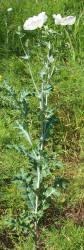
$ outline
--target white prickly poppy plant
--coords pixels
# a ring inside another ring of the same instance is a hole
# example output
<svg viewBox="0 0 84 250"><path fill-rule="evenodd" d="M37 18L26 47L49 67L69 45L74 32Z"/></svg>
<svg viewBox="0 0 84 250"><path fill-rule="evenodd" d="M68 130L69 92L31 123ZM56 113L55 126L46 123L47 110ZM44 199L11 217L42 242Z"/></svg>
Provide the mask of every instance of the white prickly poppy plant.
<svg viewBox="0 0 84 250"><path fill-rule="evenodd" d="M18 30L17 34L19 35L20 40L23 50L24 54L21 58L24 60L28 61L28 68L33 84L33 88L32 93L24 89L17 95L15 91L9 85L5 80L4 83L3 88L5 92L4 100L8 102L13 108L20 111L21 117L16 123L15 127L24 138L25 138L26 146L22 145L16 146L18 145L9 146L9 148L15 148L17 152L22 152L28 159L31 170L30 172L27 172L23 169L21 169L19 174L14 178L14 182L18 183L19 188L23 191L22 196L25 202L28 207L28 212L25 212L23 220L24 224L22 230L30 230L34 237L36 248L38 247L38 237L40 222L45 210L49 207L49 202L53 195L60 196L60 187L64 188L63 183L67 181L58 177L54 180L52 186L47 181L48 175L51 179L52 174L52 170L54 166L62 167L61 162L57 162L56 156L52 151L52 155L48 155L45 144L48 143L50 136L50 131L53 126L54 121L55 117L54 113L57 107L51 109L49 103L49 96L53 87L52 83L50 81L54 73L55 69L55 63L54 58L51 52L51 44L49 40L45 42L46 51L47 51L46 59L44 59L43 54L41 58L42 60L43 68L39 75L41 80L41 85L42 86L38 87L34 79L31 69L29 59L30 57L28 52L28 48L24 49L22 41L22 36ZM30 132L30 122L29 113L32 113L32 109L30 104L31 100L30 98L34 96L38 102L38 106L37 113L35 109L35 114L38 121L40 129L37 127L37 137L36 144L32 134ZM24 24L23 28L26 30L33 30L39 28L41 28L47 19L45 12L43 12L36 16L28 19ZM54 19L55 19L55 23L65 25L64 23L70 24L71 20L71 17L67 19L63 19L59 16L53 15ZM53 34L56 32L49 30L47 25L43 33L43 37L46 37L46 31L48 35ZM8 93L8 98L6 97Z"/></svg>

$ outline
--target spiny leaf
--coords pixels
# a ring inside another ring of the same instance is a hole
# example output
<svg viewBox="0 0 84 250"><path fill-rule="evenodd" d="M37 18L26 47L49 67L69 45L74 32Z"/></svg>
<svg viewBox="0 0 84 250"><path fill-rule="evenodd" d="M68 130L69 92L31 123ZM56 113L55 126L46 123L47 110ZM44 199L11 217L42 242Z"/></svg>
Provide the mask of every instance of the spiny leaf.
<svg viewBox="0 0 84 250"><path fill-rule="evenodd" d="M63 163L59 161L54 161L53 163L52 161L51 167L56 167L56 166L60 168L63 167Z"/></svg>
<svg viewBox="0 0 84 250"><path fill-rule="evenodd" d="M30 144L32 146L31 138L30 137L29 132L26 131L21 124L17 121L16 124L17 122L17 126L14 126L19 129L20 129L21 133Z"/></svg>
<svg viewBox="0 0 84 250"><path fill-rule="evenodd" d="M48 188L44 194L46 198L51 197L53 195L59 196L60 194L60 192L54 188L52 187L48 187Z"/></svg>

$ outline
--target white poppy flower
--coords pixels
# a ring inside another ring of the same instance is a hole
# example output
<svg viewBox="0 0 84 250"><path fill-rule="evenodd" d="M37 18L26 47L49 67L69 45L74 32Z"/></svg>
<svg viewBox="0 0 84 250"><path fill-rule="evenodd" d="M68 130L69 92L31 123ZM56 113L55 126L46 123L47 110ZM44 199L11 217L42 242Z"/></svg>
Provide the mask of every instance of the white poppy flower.
<svg viewBox="0 0 84 250"><path fill-rule="evenodd" d="M27 19L24 24L23 27L24 30L34 30L38 28L41 28L45 22L46 22L48 17L47 16L45 13L46 12L44 12L40 13L38 16L34 16Z"/></svg>
<svg viewBox="0 0 84 250"><path fill-rule="evenodd" d="M73 25L75 23L76 17L74 16L68 16L64 18L61 18L63 17L59 14L55 15L54 13L53 16L53 17L55 21L56 26L57 25L65 25L63 26L68 25Z"/></svg>
<svg viewBox="0 0 84 250"><path fill-rule="evenodd" d="M12 11L12 8L8 8L7 10L8 12Z"/></svg>

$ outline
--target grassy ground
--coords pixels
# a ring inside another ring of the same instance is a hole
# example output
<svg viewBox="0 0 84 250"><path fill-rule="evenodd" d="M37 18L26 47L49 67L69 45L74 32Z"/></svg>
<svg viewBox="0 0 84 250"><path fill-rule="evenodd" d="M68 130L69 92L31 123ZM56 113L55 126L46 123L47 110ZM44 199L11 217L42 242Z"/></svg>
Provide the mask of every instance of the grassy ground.
<svg viewBox="0 0 84 250"><path fill-rule="evenodd" d="M46 54L45 48L41 49L36 44L41 41L42 32L40 30L36 30L33 32L23 32L22 27L26 18L37 14L43 11L45 11L48 16L48 26L59 34L52 36L48 35L47 41L51 40L52 48L52 52L54 57L56 68L52 81L54 84L53 91L50 97L50 105L53 106L58 105L58 108L55 114L56 116L56 124L52 132L52 138L48 150L56 151L59 155L59 159L63 162L63 168L59 169L55 168L53 172L53 178L58 175L68 178L69 182L59 198L53 198L52 204L42 220L39 235L39 249L56 250L83 250L84 248L84 163L83 165L84 158L83 152L84 150L84 68L84 9L84 0L70 0L72 1L64 0L37 0L37 4L35 0L28 1L26 0L18 1L20 0L11 1L13 0L0 0L0 19L1 23L0 28L0 67L1 83L6 80L16 89L17 94L22 88L28 88L31 92L32 86L32 80L27 68L27 64L20 58L24 54L18 37L16 33L18 26L21 26L21 32L25 34L23 41L25 44L27 37L29 40L29 48L31 69L38 86L40 84L38 71L39 73L41 69L41 61L40 59L41 53ZM15 121L19 118L20 114L12 109L10 105L2 101L2 92L0 88L0 96L1 100L0 105L0 167L1 189L0 193L1 197L1 205L0 209L1 219L0 225L1 241L1 250L11 249L28 250L33 249L34 245L31 235L29 233L23 234L18 227L18 223L15 232L9 228L6 222L11 216L16 217L17 221L18 222L18 214L22 218L25 205L23 200L20 197L20 193L17 189L16 185L11 184L13 177L22 167L27 168L27 158L13 150L8 150L7 145L14 144L20 145L20 138L14 128ZM62 16L72 15L76 15L76 23L70 27L66 27L55 26L52 17L54 13L61 13ZM37 107L37 103L31 100L34 133L32 137L36 137L37 127L37 120L33 115L35 107ZM13 11L7 13L7 8L12 7ZM7 40L7 28L8 30L8 43Z"/></svg>

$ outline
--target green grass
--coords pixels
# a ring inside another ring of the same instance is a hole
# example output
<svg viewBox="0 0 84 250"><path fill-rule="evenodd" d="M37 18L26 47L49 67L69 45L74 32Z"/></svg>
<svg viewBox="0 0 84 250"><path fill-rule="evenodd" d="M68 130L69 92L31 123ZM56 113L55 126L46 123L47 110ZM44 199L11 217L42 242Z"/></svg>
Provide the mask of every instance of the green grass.
<svg viewBox="0 0 84 250"><path fill-rule="evenodd" d="M47 250L51 249L56 250L65 250L63 249L70 250L68 249L75 250L84 249L84 228L79 226L78 228L76 225L74 227L74 223L73 221L69 222L71 221L67 221L63 224L65 225L62 225L60 230L55 228L54 226L51 230L45 230L45 228L43 233L44 239L46 236L45 244L46 242L46 248Z"/></svg>
<svg viewBox="0 0 84 250"><path fill-rule="evenodd" d="M23 62L21 58L24 54L18 37L16 33L18 26L21 26L21 31L26 35L22 38L25 44L27 37L29 40L29 48L31 69L38 86L40 85L39 76L42 66L41 59L40 59L42 52L46 57L46 48L37 48L37 43L41 41L41 30L36 30L33 32L24 32L22 28L25 20L29 17L45 11L48 16L48 26L60 34L49 37L50 35L47 38L48 42L50 39L52 46L52 53L56 64L55 73L52 79L54 86L50 98L50 105L53 107L58 104L58 108L55 114L56 116L56 121L52 133L52 137L48 149L49 151L53 150L60 154L58 158L62 160L64 167L59 170L56 167L53 172L53 178L58 175L65 177L70 181L65 190L58 199L53 198L54 206L54 212L52 208L42 221L46 221L46 225L42 223L40 235L41 240L39 249L72 250L84 250L84 244L83 212L84 202L84 186L83 182L84 176L84 157L83 153L84 149L84 82L84 32L84 5L83 0L70 0L72 1L64 0L38 0L36 5L36 0L26 0L18 1L6 0L4 1L0 0L0 19L1 23L0 28L0 74L2 77L1 82L5 79L9 82L11 86L15 88L18 94L22 88L28 88L30 92L32 88L32 81L25 61ZM21 214L25 206L24 202L20 197L20 193L12 182L13 176L17 173L19 169L23 167L27 170L28 160L23 155L7 148L7 145L14 144L20 144L22 139L14 128L14 123L20 116L19 112L14 111L11 107L2 100L2 91L0 90L1 95L0 112L0 167L1 189L1 206L0 210L1 214L1 249L29 249L33 249L34 245L31 235L25 235L18 232L14 233L11 229L7 227L6 220L12 216L18 217L18 214ZM55 13L61 13L62 16L72 15L76 15L76 22L73 27L63 27L55 26L52 16ZM33 126L34 130L33 137L35 138L37 130L37 120L33 115L35 107L37 110L37 104L34 99L31 99ZM7 32L5 22L5 18L7 18L9 32L8 35L8 46L7 43ZM7 8L11 7L14 8L12 12L7 13ZM57 209L60 211L56 217L52 215L56 213ZM76 211L79 212L77 220ZM53 216L53 220L49 219Z"/></svg>

